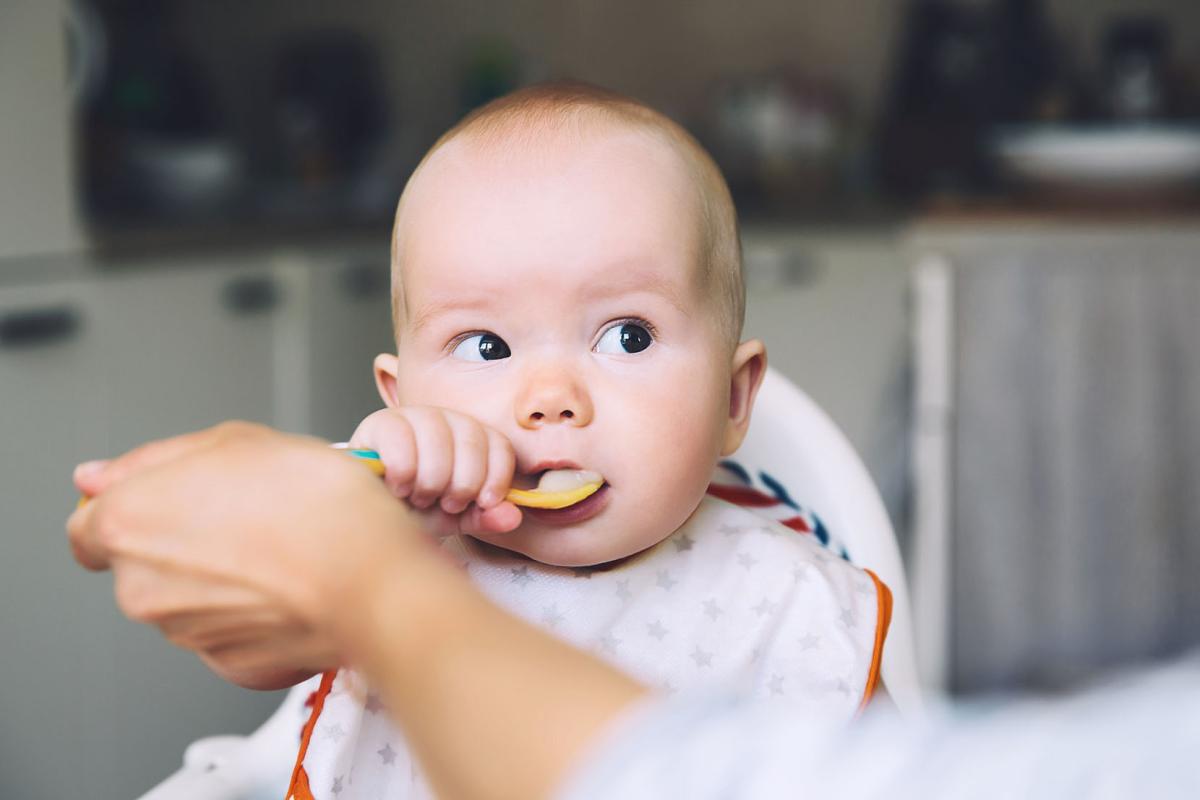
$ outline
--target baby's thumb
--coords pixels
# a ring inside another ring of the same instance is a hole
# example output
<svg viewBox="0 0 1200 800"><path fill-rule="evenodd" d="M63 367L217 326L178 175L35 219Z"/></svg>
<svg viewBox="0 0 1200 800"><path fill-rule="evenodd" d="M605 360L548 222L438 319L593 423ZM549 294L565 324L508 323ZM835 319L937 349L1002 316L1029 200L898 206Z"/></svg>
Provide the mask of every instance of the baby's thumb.
<svg viewBox="0 0 1200 800"><path fill-rule="evenodd" d="M505 501L485 511L473 504L460 517L459 521L461 532L467 535L497 533L507 533L517 528L522 520L522 512L511 502Z"/></svg>

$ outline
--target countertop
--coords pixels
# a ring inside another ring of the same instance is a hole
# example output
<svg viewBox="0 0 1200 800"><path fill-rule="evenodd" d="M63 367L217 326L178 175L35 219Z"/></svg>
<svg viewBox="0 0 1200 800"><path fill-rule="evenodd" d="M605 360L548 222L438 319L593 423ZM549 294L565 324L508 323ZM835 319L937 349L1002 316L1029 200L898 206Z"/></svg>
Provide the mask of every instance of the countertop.
<svg viewBox="0 0 1200 800"><path fill-rule="evenodd" d="M1140 234L1192 240L1200 231L1200 195L1121 204L1060 197L1035 197L1014 195L981 199L945 199L906 209L869 200L860 203L832 202L826 209L750 209L741 219L743 239L748 248L769 246L851 247L861 243L877 247L894 241L899 249L972 241L981 237L1006 239L1081 234L1088 238ZM130 230L91 237L88 250L0 258L0 286L89 278L127 270L200 267L223 262L244 262L296 253L316 260L353 258L388 260L390 232L388 223L378 222L351 226L229 226L168 230Z"/></svg>

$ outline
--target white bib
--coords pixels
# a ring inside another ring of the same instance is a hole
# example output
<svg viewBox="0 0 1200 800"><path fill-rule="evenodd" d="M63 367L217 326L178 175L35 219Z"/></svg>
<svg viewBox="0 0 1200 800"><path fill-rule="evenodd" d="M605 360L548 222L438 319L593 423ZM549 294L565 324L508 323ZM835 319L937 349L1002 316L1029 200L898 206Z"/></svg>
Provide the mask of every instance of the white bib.
<svg viewBox="0 0 1200 800"><path fill-rule="evenodd" d="M887 590L877 579L827 551L812 538L748 510L707 496L685 525L661 543L609 569L552 567L457 536L446 543L479 588L501 607L610 662L642 681L669 693L713 683L731 685L753 695L842 719L851 719L874 688L890 604ZM311 735L302 764L315 800L432 798L405 744L376 697L366 691L360 676L342 669L335 679Z"/></svg>

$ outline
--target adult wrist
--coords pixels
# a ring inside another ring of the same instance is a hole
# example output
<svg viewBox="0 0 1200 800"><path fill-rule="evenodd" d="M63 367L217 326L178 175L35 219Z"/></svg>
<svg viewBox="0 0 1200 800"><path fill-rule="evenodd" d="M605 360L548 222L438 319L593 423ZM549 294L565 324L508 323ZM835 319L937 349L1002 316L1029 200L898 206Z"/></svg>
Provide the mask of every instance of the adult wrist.
<svg viewBox="0 0 1200 800"><path fill-rule="evenodd" d="M481 600L477 592L460 572L430 542L410 541L406 547L393 547L369 561L347 586L343 610L334 617L335 637L341 647L345 663L368 674L373 682L390 683L443 650L438 641L452 635L451 630L466 623L470 613L465 609Z"/></svg>

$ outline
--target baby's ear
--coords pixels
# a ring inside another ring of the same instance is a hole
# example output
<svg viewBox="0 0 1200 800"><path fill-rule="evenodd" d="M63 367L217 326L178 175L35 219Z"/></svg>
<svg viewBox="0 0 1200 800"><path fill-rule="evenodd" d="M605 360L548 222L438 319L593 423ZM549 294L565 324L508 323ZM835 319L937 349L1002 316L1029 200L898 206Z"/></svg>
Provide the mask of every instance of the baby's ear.
<svg viewBox="0 0 1200 800"><path fill-rule="evenodd" d="M738 449L746 434L750 421L754 401L763 379L767 364L765 345L759 340L753 339L741 343L735 350L732 361L730 392L729 417L727 421L721 455L728 456Z"/></svg>
<svg viewBox="0 0 1200 800"><path fill-rule="evenodd" d="M382 400L387 407L394 408L398 406L397 387L398 359L396 355L387 353L377 355L374 361L374 372L377 389Z"/></svg>

